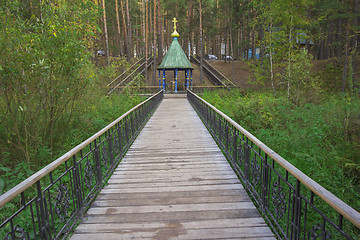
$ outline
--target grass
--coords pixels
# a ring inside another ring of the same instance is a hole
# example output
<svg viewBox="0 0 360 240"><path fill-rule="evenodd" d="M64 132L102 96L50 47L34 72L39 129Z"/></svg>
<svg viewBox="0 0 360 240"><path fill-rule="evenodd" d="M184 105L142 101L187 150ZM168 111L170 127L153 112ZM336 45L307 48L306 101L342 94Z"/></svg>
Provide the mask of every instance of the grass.
<svg viewBox="0 0 360 240"><path fill-rule="evenodd" d="M67 128L63 128L66 124L60 121L56 135L56 146L52 149L47 146L43 146L38 150L37 154L34 158L34 162L17 164L12 164L11 154L9 153L7 158L2 159L0 166L0 193L6 192L19 183L28 177L68 151L94 134L139 103L146 99L138 95L120 94L115 94L110 97L102 95L92 100L86 99L74 109L71 123ZM0 145L4 146L3 151L8 148L4 142L1 142ZM66 115L63 119L67 119Z"/></svg>
<svg viewBox="0 0 360 240"><path fill-rule="evenodd" d="M360 210L360 191L359 187L360 179L360 141L359 137L360 129L359 119L360 113L360 99L341 95L329 95L317 104L310 103L295 105L285 97L274 98L270 92L258 92L244 93L238 90L231 91L224 91L204 92L202 97L217 108L222 111L295 166L307 175L358 211Z"/></svg>

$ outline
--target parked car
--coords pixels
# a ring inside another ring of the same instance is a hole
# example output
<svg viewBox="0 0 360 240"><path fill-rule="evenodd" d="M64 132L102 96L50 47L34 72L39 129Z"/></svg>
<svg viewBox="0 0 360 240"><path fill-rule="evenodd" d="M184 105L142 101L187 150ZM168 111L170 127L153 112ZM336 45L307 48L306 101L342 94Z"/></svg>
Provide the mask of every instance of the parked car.
<svg viewBox="0 0 360 240"><path fill-rule="evenodd" d="M205 56L205 59L210 60L217 60L217 57L214 55L209 54Z"/></svg>
<svg viewBox="0 0 360 240"><path fill-rule="evenodd" d="M97 52L97 56L105 56L105 51L103 50L98 50Z"/></svg>
<svg viewBox="0 0 360 240"><path fill-rule="evenodd" d="M226 60L228 61L232 61L233 60L232 56L226 56ZM225 60L225 56L223 56L223 60Z"/></svg>

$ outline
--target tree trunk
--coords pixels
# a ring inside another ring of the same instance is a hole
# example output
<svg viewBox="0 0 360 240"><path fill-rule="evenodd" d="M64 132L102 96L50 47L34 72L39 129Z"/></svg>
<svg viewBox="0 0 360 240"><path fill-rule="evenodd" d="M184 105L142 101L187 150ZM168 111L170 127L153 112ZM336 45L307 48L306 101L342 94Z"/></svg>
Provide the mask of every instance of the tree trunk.
<svg viewBox="0 0 360 240"><path fill-rule="evenodd" d="M232 61L233 77L233 81L236 82L236 75L235 70L234 55L233 45L232 30L232 17L230 17L230 45L231 51Z"/></svg>
<svg viewBox="0 0 360 240"><path fill-rule="evenodd" d="M127 42L127 48L128 52L127 53L127 58L129 62L133 57L132 44L132 37L131 24L129 8L129 0L126 0L126 6L127 24L128 33Z"/></svg>
<svg viewBox="0 0 360 240"><path fill-rule="evenodd" d="M269 54L270 62L270 76L271 84L275 99L277 97L275 88L274 83L274 73L273 68L274 70L273 63L273 51L272 44L270 44L270 50ZM270 22L271 20L270 27L270 38L274 37L272 36L273 32L272 33L273 27L273 21L271 17Z"/></svg>
<svg viewBox="0 0 360 240"><path fill-rule="evenodd" d="M141 33L142 31L141 39L144 40L145 40L146 32L146 26L145 28L146 24L145 22L146 20L146 16L145 12L146 10L145 5L146 0L142 0L141 5L141 11L142 15L141 13L142 18L141 21L141 26L142 30ZM141 52L144 56L145 55L145 51L143 47L141 50Z"/></svg>
<svg viewBox="0 0 360 240"><path fill-rule="evenodd" d="M291 64L292 46L292 38L293 22L293 16L291 15L290 29L289 38L288 55L288 74L288 87L287 91L288 99L290 98L290 82L292 77L291 73L291 68L292 62Z"/></svg>
<svg viewBox="0 0 360 240"><path fill-rule="evenodd" d="M148 28L148 1L145 1L145 33L145 82L149 81L148 80L147 72L148 64L148 37L149 33Z"/></svg>
<svg viewBox="0 0 360 240"><path fill-rule="evenodd" d="M356 54L358 46L358 37L359 33L358 32L354 32L352 39L352 47L351 54L352 58L357 55ZM355 0L354 15L355 15L353 23L353 26L358 26L358 17L356 16L359 16L359 0ZM358 84L358 82L356 80L356 75L354 74L352 77L353 83L352 81L353 88L353 92L355 92L355 89L359 87ZM358 73L357 72L357 66L356 61L353 60L352 63L352 65L353 73ZM356 56L355 59L356 60Z"/></svg>
<svg viewBox="0 0 360 240"><path fill-rule="evenodd" d="M120 21L118 5L118 0L115 0L116 16L117 32L118 35L119 53L121 57L123 54L122 46L121 41Z"/></svg>
<svg viewBox="0 0 360 240"><path fill-rule="evenodd" d="M124 0L120 0L120 8L121 8L123 24L124 36L125 45L124 54L128 57L129 48L128 45L127 30L126 19L124 11L123 3L122 1Z"/></svg>
<svg viewBox="0 0 360 240"><path fill-rule="evenodd" d="M153 69L153 84L155 87L156 83L156 75L157 57L157 49L156 45L157 29L157 8L156 10L157 5L157 1L155 0L154 1L154 12L153 16L154 22L153 38L153 56L154 60Z"/></svg>
<svg viewBox="0 0 360 240"><path fill-rule="evenodd" d="M344 63L344 67L342 79L343 79L342 88L342 92L345 92L346 82L347 76L348 60L350 40L349 34L350 30L350 18L349 16L348 20L346 32L346 43L345 50Z"/></svg>
<svg viewBox="0 0 360 240"><path fill-rule="evenodd" d="M342 20L340 19L338 20L338 24L337 35L336 42L341 42L342 34L341 35L342 25ZM337 58L341 57L341 55L342 51L341 46L337 45L336 48L336 57L339 57Z"/></svg>
<svg viewBox="0 0 360 240"><path fill-rule="evenodd" d="M192 8L193 2L193 0L191 0L190 3L187 13L187 29L190 30L190 21ZM191 55L191 43L190 45L191 39L191 32L189 31L188 30L186 38L188 46L187 45L188 51L188 55ZM190 48L188 47L189 45L190 47Z"/></svg>
<svg viewBox="0 0 360 240"><path fill-rule="evenodd" d="M158 52L159 64L162 60L163 56L163 27L164 29L163 22L163 17L161 13L161 1L158 1L158 12L159 24L158 29L159 27L158 36Z"/></svg>
<svg viewBox="0 0 360 240"><path fill-rule="evenodd" d="M199 9L200 25L199 31L200 39L200 81L202 82L204 81L203 76L203 45L202 22L202 7L201 0L199 0Z"/></svg>
<svg viewBox="0 0 360 240"><path fill-rule="evenodd" d="M110 55L108 39L108 33L107 26L106 15L105 4L105 0L102 0L103 14L104 31L105 41L105 45L106 57L107 65L111 64L109 59Z"/></svg>

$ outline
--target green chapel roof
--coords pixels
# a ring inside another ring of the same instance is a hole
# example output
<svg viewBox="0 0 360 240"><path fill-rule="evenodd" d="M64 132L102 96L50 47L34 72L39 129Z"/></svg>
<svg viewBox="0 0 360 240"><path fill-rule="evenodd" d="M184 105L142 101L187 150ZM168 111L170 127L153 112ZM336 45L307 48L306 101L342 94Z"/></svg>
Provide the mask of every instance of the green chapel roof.
<svg viewBox="0 0 360 240"><path fill-rule="evenodd" d="M163 60L158 69L193 69L193 68L190 62L186 56L177 39L177 37L174 37L172 42Z"/></svg>

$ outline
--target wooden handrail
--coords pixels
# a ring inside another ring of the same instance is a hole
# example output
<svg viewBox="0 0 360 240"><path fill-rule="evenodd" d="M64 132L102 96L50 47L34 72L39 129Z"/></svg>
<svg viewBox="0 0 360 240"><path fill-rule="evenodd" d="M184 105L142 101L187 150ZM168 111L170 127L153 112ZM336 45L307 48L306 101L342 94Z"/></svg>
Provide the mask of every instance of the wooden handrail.
<svg viewBox="0 0 360 240"><path fill-rule="evenodd" d="M162 92L161 90L148 99L137 105L118 118L98 132L66 153L45 167L28 178L5 193L0 196L0 208L30 187L59 166L81 150L92 142L108 130L142 105L154 98Z"/></svg>
<svg viewBox="0 0 360 240"><path fill-rule="evenodd" d="M220 75L222 79L223 78L226 81L230 83L233 87L237 87L236 86L232 81L227 78L219 71L207 61L208 60L203 59L206 64L207 64L209 68L213 70L216 74Z"/></svg>
<svg viewBox="0 0 360 240"><path fill-rule="evenodd" d="M205 73L206 75L206 71L208 72L210 76L208 76L208 78L211 77L215 78L218 83L223 87L229 88L219 77L212 73L212 72L206 64L204 64L203 67L204 70L206 70ZM191 59L195 60L197 64L201 64L200 63L199 59L195 58L196 57L191 56ZM213 84L217 84L215 83L213 82ZM210 81L212 80L210 79L209 79Z"/></svg>
<svg viewBox="0 0 360 240"><path fill-rule="evenodd" d="M268 147L254 136L229 117L213 106L206 101L189 90L187 91L204 103L209 107L230 123L269 156L273 159L303 184L343 216L360 229L360 213L355 210L333 194L316 182L309 177L287 161L274 151Z"/></svg>
<svg viewBox="0 0 360 240"><path fill-rule="evenodd" d="M144 57L143 57L140 59L132 65L131 66L127 71L125 71L121 74L108 84L107 83L107 87L108 87L120 78L126 73L132 69L136 66L142 61L146 58Z"/></svg>
<svg viewBox="0 0 360 240"><path fill-rule="evenodd" d="M109 95L116 89L125 82L131 77L132 77L133 74L139 71L139 69L141 69L145 63L144 61L143 63L142 63L135 69L125 78L119 83L108 92L108 96ZM147 60L149 61L150 59L150 66L153 62L153 58L151 56L151 58ZM135 76L137 77L140 74L146 70L142 70L142 71L138 73L139 74ZM133 81L131 79L131 81L129 83Z"/></svg>

